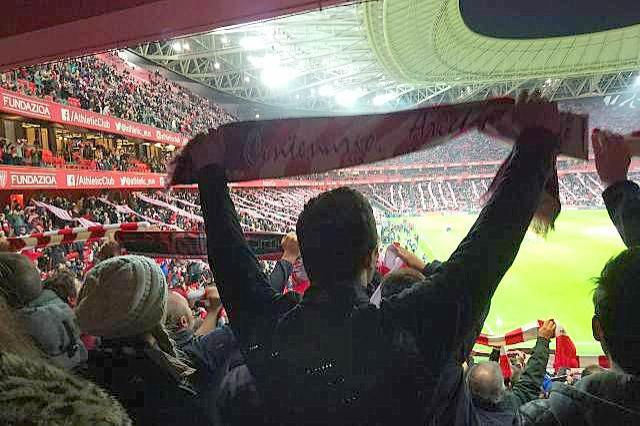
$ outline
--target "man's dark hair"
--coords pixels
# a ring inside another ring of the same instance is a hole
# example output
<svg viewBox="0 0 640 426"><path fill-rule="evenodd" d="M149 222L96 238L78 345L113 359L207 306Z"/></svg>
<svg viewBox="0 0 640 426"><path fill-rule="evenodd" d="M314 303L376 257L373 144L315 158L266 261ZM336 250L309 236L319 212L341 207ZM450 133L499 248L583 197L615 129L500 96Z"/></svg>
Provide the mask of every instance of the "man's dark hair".
<svg viewBox="0 0 640 426"><path fill-rule="evenodd" d="M599 277L596 281L597 285L593 297L595 316L599 321L603 331L603 346L614 362L628 374L640 375L640 310L638 310L640 303L640 247L634 247L626 250L607 262Z"/></svg>
<svg viewBox="0 0 640 426"><path fill-rule="evenodd" d="M416 283L425 280L425 277L422 273L411 268L404 268L390 273L385 276L382 282L382 298L388 298L399 293Z"/></svg>
<svg viewBox="0 0 640 426"><path fill-rule="evenodd" d="M64 269L57 272L43 282L43 287L52 291L61 299L66 303L67 303L71 300L77 299L78 295L76 284L76 277L71 271Z"/></svg>
<svg viewBox="0 0 640 426"><path fill-rule="evenodd" d="M313 284L331 285L337 281L353 280L366 264L366 260L377 247L378 239L375 220L371 206L362 194L349 188L343 187L323 193L307 202L298 219L296 229L305 270Z"/></svg>

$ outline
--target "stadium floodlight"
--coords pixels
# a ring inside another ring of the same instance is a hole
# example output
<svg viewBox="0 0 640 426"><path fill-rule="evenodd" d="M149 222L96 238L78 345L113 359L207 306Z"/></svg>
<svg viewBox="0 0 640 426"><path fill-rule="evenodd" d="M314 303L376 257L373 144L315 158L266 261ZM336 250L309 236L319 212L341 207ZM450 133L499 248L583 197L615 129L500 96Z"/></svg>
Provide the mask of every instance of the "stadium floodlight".
<svg viewBox="0 0 640 426"><path fill-rule="evenodd" d="M221 42L224 44L228 44L229 42L229 40L227 36L222 36L221 38Z"/></svg>
<svg viewBox="0 0 640 426"><path fill-rule="evenodd" d="M190 44L185 42L182 46L183 50L188 51L190 50Z"/></svg>
<svg viewBox="0 0 640 426"><path fill-rule="evenodd" d="M256 113L255 116L256 119L259 119L260 118L260 114L258 113Z"/></svg>
<svg viewBox="0 0 640 426"><path fill-rule="evenodd" d="M340 91L335 95L335 99L338 104L345 107L350 107L354 105L358 99L365 95L367 93L361 88L355 88L357 89L352 89Z"/></svg>
<svg viewBox="0 0 640 426"><path fill-rule="evenodd" d="M327 97L333 96L335 94L335 90L332 86L328 85L323 85L318 89L318 93L320 96Z"/></svg>
<svg viewBox="0 0 640 426"><path fill-rule="evenodd" d="M265 48L265 44L264 40L259 37L253 36L248 36L242 38L239 42L241 47L247 50L259 50Z"/></svg>
<svg viewBox="0 0 640 426"><path fill-rule="evenodd" d="M221 68L221 64L220 63L216 61L213 65L216 70L219 70Z"/></svg>
<svg viewBox="0 0 640 426"><path fill-rule="evenodd" d="M381 106L392 100L396 98L396 95L393 93L385 93L387 94L383 94L375 96L372 101L373 105L377 106Z"/></svg>
<svg viewBox="0 0 640 426"><path fill-rule="evenodd" d="M174 51L178 53L182 52L183 46L182 48L182 44L178 41L177 41L173 43L172 44L171 46Z"/></svg>
<svg viewBox="0 0 640 426"><path fill-rule="evenodd" d="M251 79L250 78L249 76L245 76L244 79L245 82L248 83L249 83Z"/></svg>

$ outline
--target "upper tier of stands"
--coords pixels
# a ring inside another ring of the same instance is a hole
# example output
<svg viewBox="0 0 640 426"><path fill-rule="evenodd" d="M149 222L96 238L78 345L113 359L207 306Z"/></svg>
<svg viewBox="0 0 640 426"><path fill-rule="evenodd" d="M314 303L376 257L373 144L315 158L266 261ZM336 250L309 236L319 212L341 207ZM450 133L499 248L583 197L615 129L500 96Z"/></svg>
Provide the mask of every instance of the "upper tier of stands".
<svg viewBox="0 0 640 426"><path fill-rule="evenodd" d="M233 119L228 113L207 99L199 96L170 81L157 73L150 73L139 68L132 69L118 57L110 54L105 54L22 68L11 72L0 73L0 87L27 95L81 108L92 111L188 135L194 135L220 125Z"/></svg>

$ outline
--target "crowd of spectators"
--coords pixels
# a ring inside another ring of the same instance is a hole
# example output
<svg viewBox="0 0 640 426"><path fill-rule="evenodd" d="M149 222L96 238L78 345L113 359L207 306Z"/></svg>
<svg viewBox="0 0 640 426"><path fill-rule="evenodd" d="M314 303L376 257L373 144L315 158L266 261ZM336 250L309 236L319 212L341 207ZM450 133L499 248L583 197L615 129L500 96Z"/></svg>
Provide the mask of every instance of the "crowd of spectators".
<svg viewBox="0 0 640 426"><path fill-rule="evenodd" d="M378 222L383 224L380 236L385 246L396 240L414 251L418 251L417 238L406 223L400 224L390 222L385 218L414 216L430 212L447 212L456 211L472 213L480 210L482 197L488 189L491 178L366 185L355 187L367 196L373 207ZM188 216L141 200L132 193L127 196L119 194L117 198L112 198L109 204L102 201L100 197L84 197L74 200L60 196L40 196L33 199L64 209L73 218L80 218L105 225L119 223L151 220L157 229L180 229L190 231L203 231L203 223ZM300 188L233 188L230 194L237 207L243 230L287 233L295 229L297 217L307 201L320 193L320 189ZM16 203L7 203L0 214L0 236L12 237L76 226L80 224L60 218L46 209L28 202L23 206ZM595 173L568 173L560 176L560 198L565 207L586 209L603 208L604 204L600 195L603 189ZM64 264L81 278L97 248L96 242L87 245L80 243L56 246L35 252L40 268L45 272L53 270L56 265ZM167 195L160 193L148 193L149 197L171 204L192 215L202 216L198 192L190 190L180 190ZM111 204L126 205L139 215L119 213ZM634 178L640 178L639 174L630 174Z"/></svg>
<svg viewBox="0 0 640 426"><path fill-rule="evenodd" d="M418 180L414 182L360 185L360 193L344 187L328 191L300 188L228 189L219 163L199 171L199 190L141 194L110 194L109 200L93 197L40 196L23 205L17 200L4 207L0 221L5 237L69 226L78 218L104 224L151 218L159 226L206 232L210 270L200 262L123 256L115 242L89 241L16 255L0 252L0 424L40 424L42 418L73 424L342 424L637 424L640 419L638 389L638 265L640 190L629 178L629 154L617 136L602 135L596 149L597 174L578 172L560 174L561 199L566 204L581 207L606 206L628 249L607 263L598 279L594 296L593 332L614 368L608 371L590 368L576 382L563 368L549 368L550 340L561 335L552 319L540 324L528 363L521 356L478 362L471 354L498 286L514 260L552 173L558 141L545 122L523 128L503 178L466 238L447 261L425 261L415 254L421 241L411 223L396 218L376 224L376 217L419 214L429 211L479 210L478 198L488 189L490 178ZM283 256L266 275L244 239L242 230L297 231L282 238ZM398 242L394 250L404 267L383 276L378 248ZM284 283L303 277L313 285L303 295ZM548 368L565 384L543 387ZM179 184L195 183L188 178L177 176ZM60 398L75 389L76 397Z"/></svg>
<svg viewBox="0 0 640 426"><path fill-rule="evenodd" d="M233 118L219 107L205 98L199 96L170 81L158 73L147 73L146 78L141 78L138 72L134 77L128 65L112 57L107 58L103 55L95 55L46 64L32 66L8 72L0 73L0 86L29 96L33 96L65 104L77 102L81 108L95 112L128 120L187 135L193 135L229 121Z"/></svg>

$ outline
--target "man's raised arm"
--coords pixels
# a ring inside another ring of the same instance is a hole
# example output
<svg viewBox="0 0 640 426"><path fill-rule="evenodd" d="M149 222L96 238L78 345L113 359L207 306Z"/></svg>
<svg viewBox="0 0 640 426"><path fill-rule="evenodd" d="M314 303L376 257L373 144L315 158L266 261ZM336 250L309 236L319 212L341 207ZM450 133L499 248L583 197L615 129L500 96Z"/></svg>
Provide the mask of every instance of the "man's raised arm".
<svg viewBox="0 0 640 426"><path fill-rule="evenodd" d="M627 176L630 163L630 150L628 144L622 136L603 131L594 131L592 142L595 155L596 167L600 178L606 189L602 195L610 217L627 247L634 246L640 244L640 189L637 184L628 180Z"/></svg>
<svg viewBox="0 0 640 426"><path fill-rule="evenodd" d="M536 210L541 200L544 184L551 175L559 145L557 107L546 103L544 115L527 123L526 119L504 170L503 178L468 234L448 260L441 265L436 272L423 283L417 284L389 300L393 316L414 327L420 338L432 341L441 337L425 335L438 329L445 340L443 350L458 351L463 343L465 354L470 351L488 313L491 299L499 283L513 262Z"/></svg>
<svg viewBox="0 0 640 426"><path fill-rule="evenodd" d="M224 170L218 165L208 165L200 171L198 182L202 209L205 221L209 262L219 290L223 304L228 315L232 326L242 341L250 337L255 331L256 326L276 317L290 308L292 304L285 298L274 291L244 237L237 213L229 194Z"/></svg>
<svg viewBox="0 0 640 426"><path fill-rule="evenodd" d="M549 360L549 348L550 340L555 336L556 326L554 320L547 320L539 330L538 337L531 356L528 361L519 381L513 385L511 392L514 400L514 409L528 402L539 398L540 390L543 383L547 365Z"/></svg>

